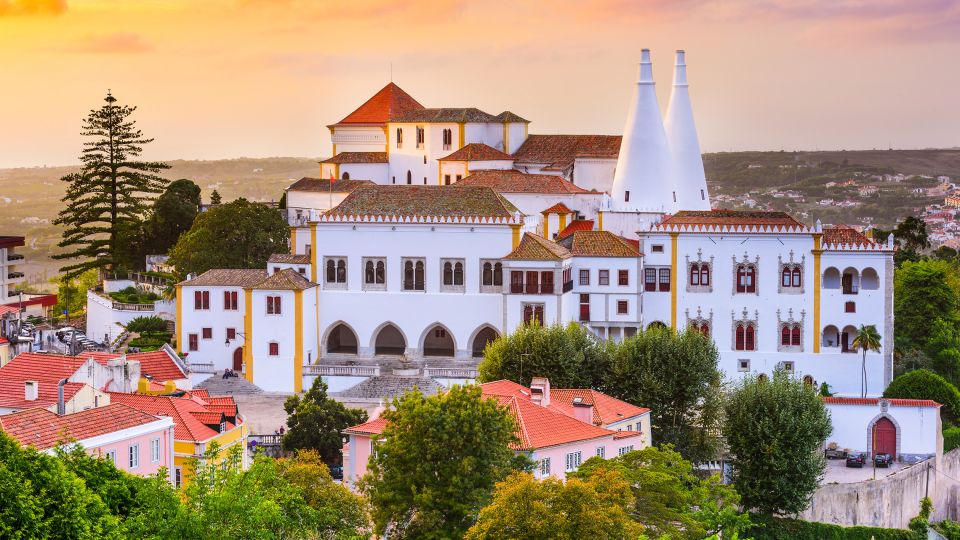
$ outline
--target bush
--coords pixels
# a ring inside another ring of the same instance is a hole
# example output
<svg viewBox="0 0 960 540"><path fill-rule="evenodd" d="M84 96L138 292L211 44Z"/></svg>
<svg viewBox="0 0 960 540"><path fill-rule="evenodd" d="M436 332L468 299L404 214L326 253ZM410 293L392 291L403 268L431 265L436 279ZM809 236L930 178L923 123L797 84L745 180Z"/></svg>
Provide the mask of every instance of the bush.
<svg viewBox="0 0 960 540"><path fill-rule="evenodd" d="M943 405L942 412L945 420L954 425L960 417L960 391L952 384L944 378L926 369L918 369L904 374L894 379L884 392L882 396L890 398L915 399L926 399L933 400Z"/></svg>
<svg viewBox="0 0 960 540"><path fill-rule="evenodd" d="M888 529L862 526L844 527L838 525L804 521L785 518L771 518L755 515L750 517L754 524L753 528L740 535L744 538L751 538L755 540L905 540L916 540L913 532L905 529Z"/></svg>
<svg viewBox="0 0 960 540"><path fill-rule="evenodd" d="M167 324L164 320L156 316L151 316L147 317L138 317L133 319L126 325L126 329L132 332L144 333L151 332L166 332Z"/></svg>
<svg viewBox="0 0 960 540"><path fill-rule="evenodd" d="M943 451L947 452L956 448L960 447L960 427L951 427L943 431Z"/></svg>

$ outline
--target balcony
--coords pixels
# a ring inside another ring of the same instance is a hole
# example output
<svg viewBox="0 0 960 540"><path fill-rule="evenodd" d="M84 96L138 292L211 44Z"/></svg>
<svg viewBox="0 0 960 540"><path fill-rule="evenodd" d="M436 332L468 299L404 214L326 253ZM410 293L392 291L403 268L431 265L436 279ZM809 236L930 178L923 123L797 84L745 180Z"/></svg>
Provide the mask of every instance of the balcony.
<svg viewBox="0 0 960 540"><path fill-rule="evenodd" d="M8 275L8 279L12 280L15 279L19 279L24 277L24 273L22 272L9 272Z"/></svg>
<svg viewBox="0 0 960 540"><path fill-rule="evenodd" d="M6 261L10 262L24 260L25 256L21 254L9 253Z"/></svg>
<svg viewBox="0 0 960 540"><path fill-rule="evenodd" d="M563 293L567 293L573 289L573 282L574 281L570 280L563 283L562 290Z"/></svg>

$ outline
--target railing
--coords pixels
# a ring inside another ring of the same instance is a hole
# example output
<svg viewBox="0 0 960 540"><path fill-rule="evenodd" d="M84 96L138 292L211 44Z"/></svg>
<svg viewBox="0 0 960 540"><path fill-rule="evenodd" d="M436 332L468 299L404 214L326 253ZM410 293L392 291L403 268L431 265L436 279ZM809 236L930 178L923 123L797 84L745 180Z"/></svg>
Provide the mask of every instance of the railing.
<svg viewBox="0 0 960 540"><path fill-rule="evenodd" d="M170 284L170 279L138 272L129 272L130 279L138 283L145 283L160 287L165 287Z"/></svg>
<svg viewBox="0 0 960 540"><path fill-rule="evenodd" d="M251 434L247 436L248 443L255 440L258 446L280 446L283 436L281 435L273 434L257 435Z"/></svg>
<svg viewBox="0 0 960 540"><path fill-rule="evenodd" d="M112 302L112 309L120 311L152 312L155 310L154 304L132 304L126 303Z"/></svg>
<svg viewBox="0 0 960 540"><path fill-rule="evenodd" d="M314 376L359 376L368 377L380 375L380 366L346 366L324 365L308 364L303 366L303 374Z"/></svg>
<svg viewBox="0 0 960 540"><path fill-rule="evenodd" d="M178 366L182 372L186 373L190 372L187 363L177 353L169 343L165 343L161 349L161 350L169 355L174 361Z"/></svg>
<svg viewBox="0 0 960 540"><path fill-rule="evenodd" d="M424 377L441 378L470 379L475 379L478 375L477 369L473 368L423 368Z"/></svg>
<svg viewBox="0 0 960 540"><path fill-rule="evenodd" d="M25 274L22 272L9 272L8 275L8 279L12 279L23 278Z"/></svg>
<svg viewBox="0 0 960 540"><path fill-rule="evenodd" d="M216 371L213 362L209 363L188 363L189 371L192 373L213 374Z"/></svg>
<svg viewBox="0 0 960 540"><path fill-rule="evenodd" d="M24 260L25 256L21 254L9 254L6 261L10 262L20 260Z"/></svg>

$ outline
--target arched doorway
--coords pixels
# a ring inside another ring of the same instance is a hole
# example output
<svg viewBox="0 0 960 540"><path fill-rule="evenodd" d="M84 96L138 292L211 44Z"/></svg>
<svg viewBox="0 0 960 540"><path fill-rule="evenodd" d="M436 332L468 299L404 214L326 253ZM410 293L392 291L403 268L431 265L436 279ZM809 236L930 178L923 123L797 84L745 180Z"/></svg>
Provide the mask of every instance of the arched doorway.
<svg viewBox="0 0 960 540"><path fill-rule="evenodd" d="M327 353L350 354L358 354L358 346L356 334L347 326L343 323L339 323L331 330L327 339Z"/></svg>
<svg viewBox="0 0 960 540"><path fill-rule="evenodd" d="M378 332L375 343L375 355L401 355L405 353L406 346L406 342L404 337L397 327L389 323Z"/></svg>
<svg viewBox="0 0 960 540"><path fill-rule="evenodd" d="M233 354L233 370L238 372L242 372L244 363L243 360L243 347L238 347Z"/></svg>
<svg viewBox="0 0 960 540"><path fill-rule="evenodd" d="M479 331L474 338L472 345L472 353L473 357L482 357L485 349L488 344L499 338L499 334L491 327L485 327Z"/></svg>
<svg viewBox="0 0 960 540"><path fill-rule="evenodd" d="M440 325L435 325L428 330L423 340L423 352L424 356L454 357L455 353L455 343L449 331L444 327Z"/></svg>
<svg viewBox="0 0 960 540"><path fill-rule="evenodd" d="M885 453L890 454L895 461L897 457L896 453L897 447L896 448L897 431L896 427L890 419L886 417L882 417L874 424L872 433L873 441L874 455L881 453Z"/></svg>

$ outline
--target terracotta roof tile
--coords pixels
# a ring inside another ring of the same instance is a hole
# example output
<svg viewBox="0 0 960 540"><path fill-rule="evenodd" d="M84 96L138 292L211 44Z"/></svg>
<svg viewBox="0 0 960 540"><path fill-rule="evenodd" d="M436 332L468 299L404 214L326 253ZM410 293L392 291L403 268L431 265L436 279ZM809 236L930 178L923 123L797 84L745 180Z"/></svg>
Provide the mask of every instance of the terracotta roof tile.
<svg viewBox="0 0 960 540"><path fill-rule="evenodd" d="M552 206L542 211L541 214L569 214L575 212L560 201Z"/></svg>
<svg viewBox="0 0 960 540"><path fill-rule="evenodd" d="M61 379L69 379L91 356L80 357L31 353L21 353L0 369L0 406L19 409L39 407L45 408L58 403L58 384ZM25 381L37 381L38 398L34 400L25 400ZM65 401L70 399L86 384L67 382L64 389Z"/></svg>
<svg viewBox="0 0 960 540"><path fill-rule="evenodd" d="M164 350L127 354L126 359L140 362L141 375L150 377L154 381L166 381L189 378L182 370L175 359L171 357L169 352ZM96 351L78 354L83 358L92 357L104 366L108 360L121 357L122 354Z"/></svg>
<svg viewBox="0 0 960 540"><path fill-rule="evenodd" d="M823 229L823 242L827 244L839 244L862 245L874 245L875 243L863 234L851 227L846 225L840 225Z"/></svg>
<svg viewBox="0 0 960 540"><path fill-rule="evenodd" d="M504 259L511 260L540 260L553 261L566 259L571 257L571 253L564 247L558 244L545 239L538 235L529 232L524 234L519 245L511 253L504 257Z"/></svg>
<svg viewBox="0 0 960 540"><path fill-rule="evenodd" d="M512 156L485 144L479 143L472 143L466 145L450 154L437 160L440 161L514 161Z"/></svg>
<svg viewBox="0 0 960 540"><path fill-rule="evenodd" d="M111 403L122 403L151 415L172 417L175 424L175 439L183 441L191 441L196 442L205 441L219 435L219 431L213 429L197 418L194 413L213 413L203 404L195 400L182 397L162 396L150 396L137 394L117 393L110 393ZM233 429L236 425L227 421L227 430Z"/></svg>
<svg viewBox="0 0 960 540"><path fill-rule="evenodd" d="M912 399L882 398L867 398L845 397L820 397L825 404L849 405L876 405L882 400L888 401L891 406L906 407L939 407L942 405L937 402L932 400Z"/></svg>
<svg viewBox="0 0 960 540"><path fill-rule="evenodd" d="M0 417L0 428L25 446L33 446L40 450L51 448L62 442L73 440L80 441L134 427L157 422L159 418L123 404L115 403L108 405L62 416L45 409L36 408L6 415Z"/></svg>
<svg viewBox="0 0 960 540"><path fill-rule="evenodd" d="M558 194L577 194L590 192L556 175L530 174L511 169L506 170L480 170L472 172L466 177L454 185L457 186L487 186L500 193L535 193Z"/></svg>
<svg viewBox="0 0 960 540"><path fill-rule="evenodd" d="M718 226L730 225L753 226L773 226L802 227L804 225L785 212L773 211L759 211L753 210L745 211L717 209L705 211L680 211L667 217L662 221L662 225L695 225Z"/></svg>
<svg viewBox="0 0 960 540"><path fill-rule="evenodd" d="M364 186L353 191L338 205L325 214L329 216L438 217L467 218L512 218L517 210L511 203L489 188L480 186L463 187L458 184L454 186Z"/></svg>
<svg viewBox="0 0 960 540"><path fill-rule="evenodd" d="M295 264L311 264L311 256L306 254L299 254L279 253L277 254L272 254L268 260L268 263Z"/></svg>
<svg viewBox="0 0 960 540"><path fill-rule="evenodd" d="M398 86L391 82L335 125L366 124L384 124L394 118L402 116L411 111L422 109L424 107Z"/></svg>
<svg viewBox="0 0 960 540"><path fill-rule="evenodd" d="M572 414L574 399L579 397L581 403L593 405L593 423L599 425L607 425L650 412L649 408L638 407L605 394L591 389L551 389L551 404L557 404L570 408L570 414Z"/></svg>
<svg viewBox="0 0 960 540"><path fill-rule="evenodd" d="M328 179L324 179L305 177L292 184L287 190L290 191L313 192L329 192L342 193L352 191L358 187L364 185L371 185L374 183L369 180L340 179L336 179L332 182Z"/></svg>
<svg viewBox="0 0 960 540"><path fill-rule="evenodd" d="M512 123L525 123L529 124L531 122L510 111L504 111L496 116L496 118L499 122Z"/></svg>
<svg viewBox="0 0 960 540"><path fill-rule="evenodd" d="M389 160L387 152L340 152L334 156L319 162L329 164L388 164Z"/></svg>
<svg viewBox="0 0 960 540"><path fill-rule="evenodd" d="M607 231L575 231L557 242L567 249L574 256L597 257L640 257L639 252L622 238Z"/></svg>
<svg viewBox="0 0 960 540"><path fill-rule="evenodd" d="M253 289L264 290L305 290L318 286L292 268L286 268L275 273L252 287Z"/></svg>
<svg viewBox="0 0 960 540"><path fill-rule="evenodd" d="M14 305L0 305L0 317L5 315L17 313L21 310L18 306Z"/></svg>
<svg viewBox="0 0 960 540"><path fill-rule="evenodd" d="M594 220L574 220L567 225L563 230L559 232L556 238L558 241L578 231L592 231L594 226Z"/></svg>
<svg viewBox="0 0 960 540"><path fill-rule="evenodd" d="M575 159L579 157L593 157L614 159L618 157L621 141L621 136L596 135L529 135L522 145L513 154L517 162L543 164L552 170L562 170L572 165Z"/></svg>
<svg viewBox="0 0 960 540"><path fill-rule="evenodd" d="M254 286L261 282L268 277L266 270L258 269L211 269L196 277L191 280L182 281L178 285L195 287L202 286L228 286L249 288Z"/></svg>
<svg viewBox="0 0 960 540"><path fill-rule="evenodd" d="M349 427L344 430L344 433L364 434L371 435L378 435L382 433L387 423L385 419L381 417L356 426Z"/></svg>
<svg viewBox="0 0 960 540"><path fill-rule="evenodd" d="M427 108L413 109L409 110L404 113L391 118L391 122L400 122L404 123L411 122L438 123L436 122L477 123L495 123L499 122L497 117L476 108Z"/></svg>

